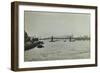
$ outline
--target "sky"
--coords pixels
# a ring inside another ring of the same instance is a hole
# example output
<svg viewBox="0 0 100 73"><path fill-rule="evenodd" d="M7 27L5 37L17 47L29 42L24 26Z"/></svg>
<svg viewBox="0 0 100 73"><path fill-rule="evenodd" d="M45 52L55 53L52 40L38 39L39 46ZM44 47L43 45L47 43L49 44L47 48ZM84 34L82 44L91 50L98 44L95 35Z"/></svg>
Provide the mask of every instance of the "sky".
<svg viewBox="0 0 100 73"><path fill-rule="evenodd" d="M75 36L86 35L90 35L90 14L85 14L73 13L69 13L53 12L39 12L29 11L25 11L24 14L25 15L24 18L25 30L28 34L30 36L42 37L57 36L62 36L71 35L73 34Z"/></svg>

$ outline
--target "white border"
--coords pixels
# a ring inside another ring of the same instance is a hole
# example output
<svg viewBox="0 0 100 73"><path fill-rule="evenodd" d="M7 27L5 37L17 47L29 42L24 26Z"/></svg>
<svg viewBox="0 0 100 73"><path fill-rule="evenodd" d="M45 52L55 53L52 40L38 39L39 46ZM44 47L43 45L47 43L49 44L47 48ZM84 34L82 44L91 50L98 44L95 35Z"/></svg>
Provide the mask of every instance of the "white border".
<svg viewBox="0 0 100 73"><path fill-rule="evenodd" d="M95 10L93 9L87 9L73 8L62 8L58 7L60 8L54 7L50 7L36 6L19 5L19 19L18 17L19 21L18 23L19 25L19 56L18 54L19 58L19 68L26 68L30 67L28 68L33 67L31 68L38 67L42 67L55 66L70 65L75 65L90 64L95 64L95 35L94 37L95 33ZM72 60L65 60L51 61L42 61L42 62L40 61L36 62L38 61L34 62L24 62L24 37L23 39L24 35L24 12L25 10L34 11L43 11L58 12L69 12L73 13L71 12L76 13L90 13L91 15L91 20L90 18L91 26L91 51L90 53L91 57L90 59L86 59Z"/></svg>

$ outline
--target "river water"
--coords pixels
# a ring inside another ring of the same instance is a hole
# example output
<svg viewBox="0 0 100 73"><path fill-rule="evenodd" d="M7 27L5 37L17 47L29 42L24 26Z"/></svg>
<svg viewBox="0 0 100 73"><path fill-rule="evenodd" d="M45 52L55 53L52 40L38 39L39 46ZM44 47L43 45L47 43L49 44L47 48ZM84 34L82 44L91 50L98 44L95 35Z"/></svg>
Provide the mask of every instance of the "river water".
<svg viewBox="0 0 100 73"><path fill-rule="evenodd" d="M43 41L44 43L44 47L42 48L36 48L38 47L28 50L24 51L24 61L40 61L55 60L62 60L67 59L65 60L70 59L86 59L90 58L90 41L89 40L87 41L79 41L71 42L67 41L65 42L62 40L61 40L54 42L50 42L49 40L45 40Z"/></svg>

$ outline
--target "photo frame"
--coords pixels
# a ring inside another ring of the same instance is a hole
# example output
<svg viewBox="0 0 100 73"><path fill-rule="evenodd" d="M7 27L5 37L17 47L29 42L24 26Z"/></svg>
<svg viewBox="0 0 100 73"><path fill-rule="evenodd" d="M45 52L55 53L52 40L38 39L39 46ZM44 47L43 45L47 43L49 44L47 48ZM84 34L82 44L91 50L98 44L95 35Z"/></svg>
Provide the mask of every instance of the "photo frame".
<svg viewBox="0 0 100 73"><path fill-rule="evenodd" d="M38 70L55 69L68 68L87 67L97 66L97 6L74 5L64 4L43 3L29 2L20 2L16 1L11 3L11 70L15 71L19 71Z"/></svg>

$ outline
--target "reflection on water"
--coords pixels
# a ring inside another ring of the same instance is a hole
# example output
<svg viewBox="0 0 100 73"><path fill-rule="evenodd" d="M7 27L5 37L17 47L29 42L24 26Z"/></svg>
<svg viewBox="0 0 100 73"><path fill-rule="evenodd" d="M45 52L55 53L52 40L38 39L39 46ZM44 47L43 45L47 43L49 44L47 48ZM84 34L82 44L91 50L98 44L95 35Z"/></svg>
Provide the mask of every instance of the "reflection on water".
<svg viewBox="0 0 100 73"><path fill-rule="evenodd" d="M66 41L65 43L63 39L63 41L61 40L54 42L50 42L49 40L45 40L43 41L44 43L43 48L38 48L36 47L32 49L25 51L24 57L24 61L43 61L52 60L56 60L71 59L85 59L90 58L90 41L89 40L83 41L78 41L72 42Z"/></svg>

